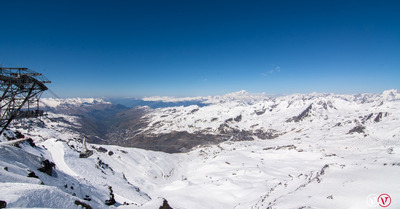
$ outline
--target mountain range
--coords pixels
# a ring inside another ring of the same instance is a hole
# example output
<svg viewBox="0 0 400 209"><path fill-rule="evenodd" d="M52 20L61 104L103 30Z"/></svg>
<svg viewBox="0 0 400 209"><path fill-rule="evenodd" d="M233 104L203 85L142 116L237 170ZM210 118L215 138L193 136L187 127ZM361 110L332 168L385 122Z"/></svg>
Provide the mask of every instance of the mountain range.
<svg viewBox="0 0 400 209"><path fill-rule="evenodd" d="M44 98L41 105L47 113L43 118L16 120L0 139L0 200L6 201L10 207L75 208L292 208L368 208L378 207L380 193L390 194L392 201L390 207L395 208L400 206L395 200L400 198L399 180L400 166L399 140L400 136L400 94L398 90L389 90L379 94L342 95L313 93L281 96L271 96L241 91L221 96L184 98L160 97L143 98L140 102L116 102L116 100L85 98L62 99ZM79 158L83 148L82 141L87 137L91 154L88 158ZM31 138L30 142L20 142L11 147L8 142L20 138Z"/></svg>

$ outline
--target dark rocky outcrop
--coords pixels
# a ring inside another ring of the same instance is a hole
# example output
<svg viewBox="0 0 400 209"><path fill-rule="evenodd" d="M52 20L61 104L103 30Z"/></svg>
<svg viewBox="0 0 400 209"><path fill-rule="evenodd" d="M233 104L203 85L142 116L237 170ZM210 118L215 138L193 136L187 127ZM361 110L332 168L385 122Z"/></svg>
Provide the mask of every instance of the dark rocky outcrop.
<svg viewBox="0 0 400 209"><path fill-rule="evenodd" d="M383 117L387 117L388 115L388 113L379 112L379 113L375 114L377 113L371 113L367 115L363 116L365 117L360 117L361 121L362 124L366 124L365 123L373 118L373 122L377 123L381 121Z"/></svg>
<svg viewBox="0 0 400 209"><path fill-rule="evenodd" d="M242 115L240 115L234 118L235 123L236 122L240 122L242 119Z"/></svg>
<svg viewBox="0 0 400 209"><path fill-rule="evenodd" d="M254 113L259 116L265 113L266 111L266 109L264 108L261 110L257 110L259 111L255 110Z"/></svg>
<svg viewBox="0 0 400 209"><path fill-rule="evenodd" d="M109 206L112 205L114 205L116 203L113 191L111 186L107 187L109 188L110 194L110 199L105 201L105 204Z"/></svg>
<svg viewBox="0 0 400 209"><path fill-rule="evenodd" d="M42 167L37 169L42 172L48 174L46 175L52 176L53 170L54 166L55 168L55 163L51 162L47 159L41 162Z"/></svg>
<svg viewBox="0 0 400 209"><path fill-rule="evenodd" d="M358 133L365 133L364 131L366 127L361 125L358 125L356 126L350 130L349 131L347 134Z"/></svg>
<svg viewBox="0 0 400 209"><path fill-rule="evenodd" d="M93 208L89 205L85 203L78 200L77 199L74 203L75 205L80 206L84 209L91 209Z"/></svg>
<svg viewBox="0 0 400 209"><path fill-rule="evenodd" d="M39 178L32 170L30 173L29 172L27 177L34 178Z"/></svg>
<svg viewBox="0 0 400 209"><path fill-rule="evenodd" d="M91 201L91 198L87 195L84 196L86 197L82 198L87 201Z"/></svg>
<svg viewBox="0 0 400 209"><path fill-rule="evenodd" d="M372 112L371 114L364 116L364 117L362 120L363 125L364 123L372 118L374 114Z"/></svg>
<svg viewBox="0 0 400 209"><path fill-rule="evenodd" d="M266 139L274 139L276 138L281 135L274 130L270 129L266 131L260 130L262 129L257 129L254 133L254 135L261 139L265 140Z"/></svg>
<svg viewBox="0 0 400 209"><path fill-rule="evenodd" d="M174 209L167 203L169 202L165 199L164 198L163 205L158 208L160 209Z"/></svg>
<svg viewBox="0 0 400 209"><path fill-rule="evenodd" d="M296 149L296 146L294 145L285 145L281 146L269 147L263 148L264 151L271 150L278 150L285 149L289 150Z"/></svg>
<svg viewBox="0 0 400 209"><path fill-rule="evenodd" d="M375 116L374 122L376 122L376 123L381 121L382 119L383 113L381 112L379 112L376 117Z"/></svg>
<svg viewBox="0 0 400 209"><path fill-rule="evenodd" d="M285 121L288 122L299 122L303 120L307 117L310 116L312 108L312 104L310 104L304 111L297 116L295 116Z"/></svg>
<svg viewBox="0 0 400 209"><path fill-rule="evenodd" d="M98 147L93 146L93 148L99 152L104 153L106 153L108 150L106 148L100 147L96 148Z"/></svg>
<svg viewBox="0 0 400 209"><path fill-rule="evenodd" d="M189 114L193 114L198 111L199 111L199 108L195 108L197 109L193 109Z"/></svg>

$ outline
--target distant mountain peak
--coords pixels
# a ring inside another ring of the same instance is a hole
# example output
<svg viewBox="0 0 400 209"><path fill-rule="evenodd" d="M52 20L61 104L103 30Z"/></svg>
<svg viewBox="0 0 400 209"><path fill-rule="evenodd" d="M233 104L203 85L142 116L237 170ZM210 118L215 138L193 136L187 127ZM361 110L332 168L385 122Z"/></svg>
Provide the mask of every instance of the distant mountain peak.
<svg viewBox="0 0 400 209"><path fill-rule="evenodd" d="M102 103L106 104L110 104L112 103L108 102L101 98L80 98L76 97L78 98L68 98L64 99L56 98L42 98L41 100L41 104L44 106L48 107L55 108L61 105L70 105L75 106L88 105L92 105Z"/></svg>
<svg viewBox="0 0 400 209"><path fill-rule="evenodd" d="M384 100L392 101L395 100L400 100L400 94L399 90L395 89L390 89L392 90L387 90L383 91L382 96Z"/></svg>

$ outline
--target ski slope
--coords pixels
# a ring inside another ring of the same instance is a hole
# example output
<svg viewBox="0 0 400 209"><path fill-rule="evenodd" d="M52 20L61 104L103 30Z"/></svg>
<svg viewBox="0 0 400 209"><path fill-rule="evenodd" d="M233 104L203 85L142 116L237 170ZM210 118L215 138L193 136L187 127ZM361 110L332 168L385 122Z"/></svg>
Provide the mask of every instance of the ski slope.
<svg viewBox="0 0 400 209"><path fill-rule="evenodd" d="M31 136L36 143L37 147L32 147L27 143L22 143L17 147L6 145L0 145L0 200L6 200L9 207L83 208L75 204L77 200L94 208L160 208L165 198L173 209L261 208L292 209L305 208L381 208L377 204L377 195L385 193L391 196L392 202L388 208L400 208L400 131L400 100L396 99L396 95L389 98L384 94L376 96L366 96L363 103L351 96L306 96L289 96L271 101L255 100L248 104L232 99L228 102L232 108L227 109L219 103L203 107L190 116L181 112L191 112L190 107L176 107L176 121L170 129L183 128L178 124L194 122L187 117L218 117L220 121L242 114L242 120L233 125L240 129L250 128L255 123L271 125L280 134L272 139L261 139L256 137L251 141L238 141L228 140L219 144L198 146L186 153L172 154L118 146L89 144L88 148L94 152L89 158L79 158L79 151L83 149L78 134L69 129L67 124L59 124L44 120L44 126L31 128L29 132L23 129L18 129L26 136ZM56 164L51 176L37 170L46 158ZM151 114L155 121L160 120L171 121L166 117L156 116L171 109L162 107ZM301 114L310 104L314 104L307 116L297 122L287 120ZM324 98L328 105L330 100L333 106L326 108L316 102L315 97L318 101ZM249 114L264 107L268 110L263 115ZM113 196L117 202L110 207L104 203ZM34 172L38 178L27 177L30 172ZM195 123L194 129L201 128L201 123ZM1 142L7 140L1 135Z"/></svg>

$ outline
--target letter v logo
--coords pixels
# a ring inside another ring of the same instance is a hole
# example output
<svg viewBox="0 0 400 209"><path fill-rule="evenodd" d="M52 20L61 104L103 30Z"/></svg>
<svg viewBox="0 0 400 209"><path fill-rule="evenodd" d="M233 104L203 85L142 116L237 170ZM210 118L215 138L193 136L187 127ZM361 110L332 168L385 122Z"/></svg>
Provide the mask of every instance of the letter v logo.
<svg viewBox="0 0 400 209"><path fill-rule="evenodd" d="M387 194L381 194L378 198L378 202L381 207L388 207L391 203L391 197Z"/></svg>

